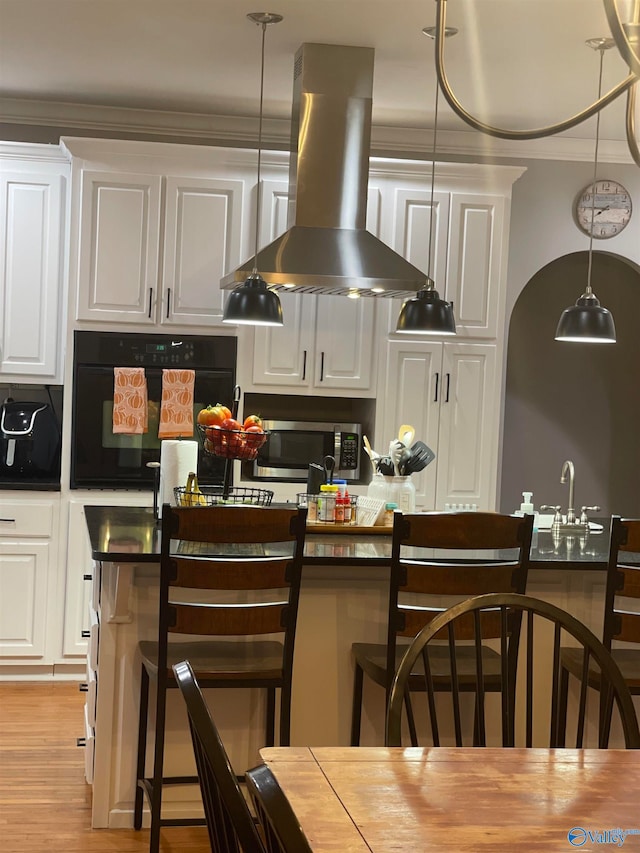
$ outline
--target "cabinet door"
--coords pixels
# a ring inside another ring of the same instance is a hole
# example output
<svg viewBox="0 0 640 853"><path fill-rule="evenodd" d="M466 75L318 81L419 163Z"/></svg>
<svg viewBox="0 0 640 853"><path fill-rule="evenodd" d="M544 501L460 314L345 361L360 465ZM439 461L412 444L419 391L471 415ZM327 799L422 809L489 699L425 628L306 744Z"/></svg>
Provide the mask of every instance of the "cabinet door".
<svg viewBox="0 0 640 853"><path fill-rule="evenodd" d="M342 296L313 297L316 303L315 320L315 346L314 387L319 388L368 390L373 387L375 342L374 337L376 300L372 296L353 299Z"/></svg>
<svg viewBox="0 0 640 853"><path fill-rule="evenodd" d="M59 328L63 265L63 178L59 175L2 172L0 179L0 376L16 377L20 382L33 377L36 381L50 381L56 378L59 367L59 343L63 337Z"/></svg>
<svg viewBox="0 0 640 853"><path fill-rule="evenodd" d="M87 637L82 635L89 630L92 581L88 579L92 574L92 561L84 511L84 503L72 500L69 504L68 548L67 552L63 636L63 656L87 656Z"/></svg>
<svg viewBox="0 0 640 853"><path fill-rule="evenodd" d="M252 378L254 385L271 385L309 387L313 368L313 313L314 297L279 291L282 308L284 325L280 327L256 327L254 333L254 356ZM273 181L263 181L261 194L260 235L259 246L268 245L286 230L288 213L288 186L285 182Z"/></svg>
<svg viewBox="0 0 640 853"><path fill-rule="evenodd" d="M0 661L11 658L12 662L21 661L41 661L45 657L48 595L47 588L49 565L49 543L41 541L0 540Z"/></svg>
<svg viewBox="0 0 640 853"><path fill-rule="evenodd" d="M256 327L254 341L253 383L257 385L274 385L298 387L310 387L313 368L313 319L315 303L315 297L292 293L280 292L280 296L285 324L281 327Z"/></svg>
<svg viewBox="0 0 640 853"><path fill-rule="evenodd" d="M86 171L82 173L79 271L77 319L155 324L158 295L159 232L161 195L161 178L155 175Z"/></svg>
<svg viewBox="0 0 640 853"><path fill-rule="evenodd" d="M505 202L503 197L453 193L451 201L449 253L447 275L446 298L454 303L454 311L458 336L495 339L502 315L500 311L500 292L502 287L504 210Z"/></svg>
<svg viewBox="0 0 640 853"><path fill-rule="evenodd" d="M393 237L392 248L419 269L424 271L426 277L429 270L439 292L444 299L446 271L450 197L447 192L434 192L432 206L430 190L416 188L396 188L393 195L393 220L391 226ZM402 300L398 299L383 300L384 309L387 314L386 330L390 334L395 333L399 313L402 306ZM430 228L431 230L431 265L429 261Z"/></svg>
<svg viewBox="0 0 640 853"><path fill-rule="evenodd" d="M494 510L497 456L498 428L497 396L495 387L496 361L495 345L444 343L443 379L439 393L440 403L440 422L438 443L436 509L443 510L446 503L477 504L479 509Z"/></svg>
<svg viewBox="0 0 640 853"><path fill-rule="evenodd" d="M221 277L240 263L240 241L241 237L243 181L167 177L166 190L162 305L160 305L161 323L187 325L208 325L221 323L223 311L223 292L219 285Z"/></svg>
<svg viewBox="0 0 640 853"><path fill-rule="evenodd" d="M436 472L438 460L439 402L442 383L442 343L422 342L403 340L392 340L386 344L386 372L383 396L378 394L378 413L376 421L375 449L382 455L386 454L391 440L397 437L400 424L412 424L416 429L416 438L424 441L436 454L436 460L421 472L411 475L416 489L416 506L420 509L431 510L435 507L436 484Z"/></svg>

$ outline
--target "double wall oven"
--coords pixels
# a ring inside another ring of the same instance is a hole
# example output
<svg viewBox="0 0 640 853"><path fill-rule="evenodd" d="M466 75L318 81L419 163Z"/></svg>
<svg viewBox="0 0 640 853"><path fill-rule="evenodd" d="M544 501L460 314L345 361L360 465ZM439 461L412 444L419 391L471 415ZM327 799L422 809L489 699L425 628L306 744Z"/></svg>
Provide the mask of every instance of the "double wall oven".
<svg viewBox="0 0 640 853"><path fill-rule="evenodd" d="M194 425L197 411L209 404L220 402L230 405L233 397L236 367L236 338L223 336L195 336L76 331L74 335L74 366L72 408L71 462L70 488L135 489L153 489L155 473L146 463L160 461L160 442L158 429L162 384L162 369L167 368L187 368L195 370L194 409ZM148 431L142 435L114 435L112 423L114 388L114 367L144 367L148 396ZM199 443L198 476L203 484L223 483L225 460L203 454Z"/></svg>

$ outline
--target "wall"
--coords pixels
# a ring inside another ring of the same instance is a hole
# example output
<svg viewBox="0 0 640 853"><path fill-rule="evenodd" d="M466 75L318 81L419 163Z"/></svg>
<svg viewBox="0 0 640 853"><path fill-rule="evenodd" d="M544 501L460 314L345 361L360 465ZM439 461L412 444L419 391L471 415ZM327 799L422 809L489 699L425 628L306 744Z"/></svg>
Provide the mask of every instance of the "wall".
<svg viewBox="0 0 640 853"><path fill-rule="evenodd" d="M593 287L601 302L612 310L617 326L619 344L611 347L593 347L557 343L552 339L562 309L574 303L586 285L589 239L573 222L573 200L592 179L593 164L533 161L513 191L505 334L509 340L503 378L505 382L500 509L509 512L518 506L522 489L534 490L534 502L560 503L566 508L567 487L559 484L562 461L570 457L576 464L576 504L599 503L606 512L640 515L640 484L634 472L640 467L635 438L628 425L637 419L639 405L625 387L630 365L640 365L635 319L640 315L640 168L617 164L599 166L598 175L622 181L636 202L632 220L621 234L608 240L594 242Z"/></svg>

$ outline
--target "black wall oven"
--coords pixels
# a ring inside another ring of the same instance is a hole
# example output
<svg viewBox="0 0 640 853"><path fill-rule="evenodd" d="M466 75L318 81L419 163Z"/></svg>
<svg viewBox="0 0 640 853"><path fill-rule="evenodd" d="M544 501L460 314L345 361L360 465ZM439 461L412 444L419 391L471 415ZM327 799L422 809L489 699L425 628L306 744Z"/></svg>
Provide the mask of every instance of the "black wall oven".
<svg viewBox="0 0 640 853"><path fill-rule="evenodd" d="M156 471L146 465L150 462L159 462L161 441L157 438L161 396L163 368L187 368L195 370L194 407L194 425L197 412L206 405L219 402L231 406L235 381L237 343L235 337L77 331L74 335L74 366L72 408L71 467L70 488L135 489L153 489ZM144 367L147 384L148 396L148 431L142 435L122 435L113 433L114 367ZM201 483L208 484L223 483L226 460L204 454L199 441L198 477Z"/></svg>

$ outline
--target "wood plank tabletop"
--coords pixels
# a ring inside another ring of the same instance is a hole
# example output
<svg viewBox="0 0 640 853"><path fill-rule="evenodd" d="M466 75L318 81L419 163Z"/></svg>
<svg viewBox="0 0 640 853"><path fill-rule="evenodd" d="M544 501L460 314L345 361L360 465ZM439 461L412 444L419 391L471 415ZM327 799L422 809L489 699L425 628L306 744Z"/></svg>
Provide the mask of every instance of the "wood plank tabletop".
<svg viewBox="0 0 640 853"><path fill-rule="evenodd" d="M314 853L390 853L415 851L512 853L516 850L545 851L613 849L640 850L640 750L584 750L445 748L290 747L261 749L262 760L271 768L297 816Z"/></svg>

